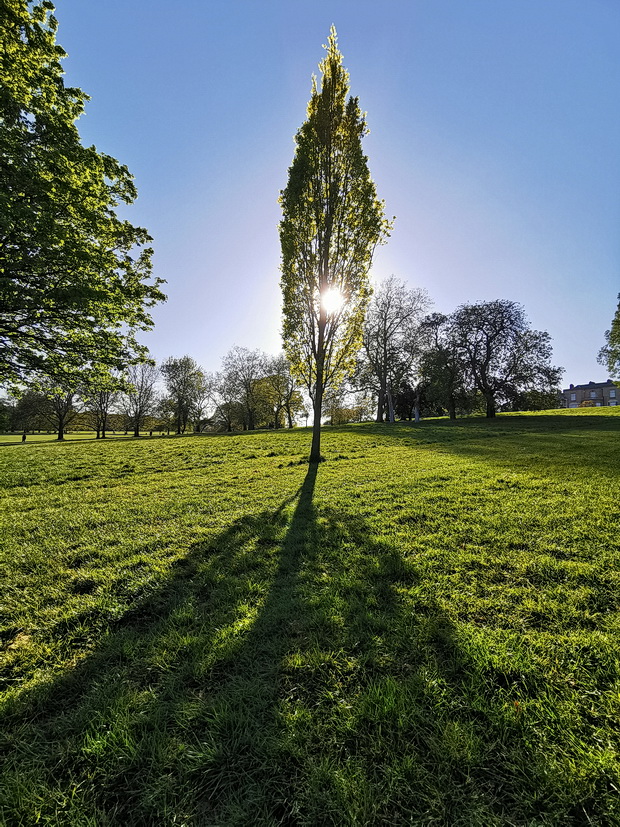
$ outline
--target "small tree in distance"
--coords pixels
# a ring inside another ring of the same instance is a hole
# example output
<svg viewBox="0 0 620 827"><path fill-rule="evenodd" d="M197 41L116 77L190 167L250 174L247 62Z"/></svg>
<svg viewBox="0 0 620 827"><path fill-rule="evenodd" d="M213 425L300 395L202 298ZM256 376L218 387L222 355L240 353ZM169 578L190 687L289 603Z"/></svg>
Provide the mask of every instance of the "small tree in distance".
<svg viewBox="0 0 620 827"><path fill-rule="evenodd" d="M96 389L94 390L87 390L82 394L85 406L85 410L87 421L96 431L96 439L106 438L110 414L119 397L119 392L108 389Z"/></svg>
<svg viewBox="0 0 620 827"><path fill-rule="evenodd" d="M145 421L146 417L154 413L157 402L157 394L156 385L159 375L158 367L148 363L131 366L127 371L127 379L130 389L122 396L121 407L132 427L135 437L139 437L141 428Z"/></svg>
<svg viewBox="0 0 620 827"><path fill-rule="evenodd" d="M609 375L620 382L620 301L619 302L610 329L605 332L605 337L606 343L599 352L598 357L598 363L607 368ZM620 293L618 299L620 300Z"/></svg>
<svg viewBox="0 0 620 827"><path fill-rule="evenodd" d="M419 354L419 338L417 334L421 318L431 304L428 294L421 288L411 289L392 275L377 288L371 300L364 325L363 342L359 366L360 378L376 395L378 400L376 422L383 422L387 402L389 420L393 421L393 395L408 377Z"/></svg>
<svg viewBox="0 0 620 827"><path fill-rule="evenodd" d="M265 354L259 350L250 350L236 345L226 355L223 360L223 368L224 382L227 394L232 394L234 401L242 404L243 414L243 429L255 430L260 400L258 381L265 376L265 369L267 358Z"/></svg>
<svg viewBox="0 0 620 827"><path fill-rule="evenodd" d="M57 439L60 441L64 440L66 429L80 412L80 405L76 389L71 387L62 387L52 380L40 382L39 401L39 409L41 416L57 431Z"/></svg>
<svg viewBox="0 0 620 827"><path fill-rule="evenodd" d="M383 203L378 200L360 140L368 132L357 98L349 97L349 76L343 65L333 26L328 40L326 57L321 63L322 80L320 90L314 78L305 122L296 135L296 152L289 172L288 183L280 198L283 216L280 226L284 348L293 372L306 386L313 403L314 419L310 462L320 460L320 431L324 390L352 371L361 340L364 317L370 294L368 273L376 245L389 235L390 223L385 219Z"/></svg>
<svg viewBox="0 0 620 827"><path fill-rule="evenodd" d="M205 373L191 356L186 355L180 358L170 357L161 364L160 371L170 397L175 415L176 429L177 434L184 433L190 418L194 413L199 400L201 413L204 406L204 397L207 393L205 386Z"/></svg>
<svg viewBox="0 0 620 827"><path fill-rule="evenodd" d="M289 428L293 427L294 418L296 413L303 409L303 399L297 388L293 377L290 371L290 366L284 353L269 359L266 365L266 375L263 381L267 387L273 412L273 422L274 428L279 428L281 424L280 420L282 415L286 413L287 423Z"/></svg>
<svg viewBox="0 0 620 827"><path fill-rule="evenodd" d="M466 411L470 409L472 402L472 392L467 386L466 364L456 339L451 317L438 313L433 313L424 319L421 326L426 343L421 359L420 369L427 396L431 403L447 410L451 420L456 419L457 410Z"/></svg>
<svg viewBox="0 0 620 827"><path fill-rule="evenodd" d="M531 330L523 306L507 299L460 306L452 316L453 329L457 348L465 365L471 385L482 394L485 400L487 417L494 417L500 401L509 401L526 391L549 391L559 383L564 369L550 365L552 352L551 338L547 332Z"/></svg>

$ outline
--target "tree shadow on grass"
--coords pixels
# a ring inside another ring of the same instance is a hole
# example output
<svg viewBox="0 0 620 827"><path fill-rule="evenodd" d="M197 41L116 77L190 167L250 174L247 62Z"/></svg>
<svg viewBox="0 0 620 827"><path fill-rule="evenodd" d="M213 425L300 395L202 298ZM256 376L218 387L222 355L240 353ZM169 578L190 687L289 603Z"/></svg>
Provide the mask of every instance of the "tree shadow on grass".
<svg viewBox="0 0 620 827"><path fill-rule="evenodd" d="M387 542L374 540L364 520L315 503L316 466L311 466L300 490L272 510L241 518L208 544L197 544L175 568L168 582L109 629L94 652L73 670L20 695L5 708L0 746L6 758L0 793L0 814L8 823L70 825L426 824L431 825L570 824L572 802L563 802L511 700L511 692L537 694L537 679L499 669L490 677L420 579L416 567ZM544 819L553 806L566 820ZM594 824L597 820L596 803L588 803Z"/></svg>
<svg viewBox="0 0 620 827"><path fill-rule="evenodd" d="M594 473L599 476L616 478L620 452L616 435L620 435L620 416L523 415L500 417L494 419L474 418L451 421L424 421L416 425L402 423L374 427L381 429L381 438L397 442L405 441L415 446L426 447L488 463L502 468L511 467L537 471L542 474L557 473L566 475Z"/></svg>

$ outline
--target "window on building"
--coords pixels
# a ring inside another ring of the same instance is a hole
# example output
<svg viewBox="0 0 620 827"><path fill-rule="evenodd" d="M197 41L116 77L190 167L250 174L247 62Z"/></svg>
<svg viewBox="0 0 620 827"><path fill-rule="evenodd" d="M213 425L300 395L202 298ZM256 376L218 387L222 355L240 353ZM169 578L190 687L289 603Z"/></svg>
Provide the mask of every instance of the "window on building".
<svg viewBox="0 0 620 827"><path fill-rule="evenodd" d="M611 406L615 406L617 405L617 401L615 400L611 400L609 404Z"/></svg>
<svg viewBox="0 0 620 827"><path fill-rule="evenodd" d="M616 397L616 390L614 389L610 389L609 394L610 399L615 399Z"/></svg>
<svg viewBox="0 0 620 827"><path fill-rule="evenodd" d="M570 396L570 401L576 401L576 393L571 393Z"/></svg>
<svg viewBox="0 0 620 827"><path fill-rule="evenodd" d="M590 391L590 398L592 399L596 399L596 391Z"/></svg>

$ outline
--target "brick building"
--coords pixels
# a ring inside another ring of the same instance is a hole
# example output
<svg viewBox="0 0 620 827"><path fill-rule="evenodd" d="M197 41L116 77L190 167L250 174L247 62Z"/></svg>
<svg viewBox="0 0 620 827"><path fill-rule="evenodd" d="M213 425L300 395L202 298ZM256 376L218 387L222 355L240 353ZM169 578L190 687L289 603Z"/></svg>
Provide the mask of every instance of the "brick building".
<svg viewBox="0 0 620 827"><path fill-rule="evenodd" d="M615 406L620 398L620 390L612 380L609 379L605 382L590 382L586 384L576 385L571 384L568 389L564 389L562 392L563 407L571 408L584 407Z"/></svg>

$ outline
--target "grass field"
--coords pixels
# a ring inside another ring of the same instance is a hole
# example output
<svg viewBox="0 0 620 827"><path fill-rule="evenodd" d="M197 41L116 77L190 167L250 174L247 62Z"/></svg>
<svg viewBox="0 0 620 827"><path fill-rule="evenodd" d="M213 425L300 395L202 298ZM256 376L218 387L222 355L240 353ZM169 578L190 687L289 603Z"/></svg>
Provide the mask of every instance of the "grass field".
<svg viewBox="0 0 620 827"><path fill-rule="evenodd" d="M485 825L620 825L620 503L618 499L620 409L590 409L459 421L431 420L415 425L355 425L323 432L324 463L308 468L309 431L7 445L0 450L1 510L0 823L8 825Z"/></svg>
<svg viewBox="0 0 620 827"><path fill-rule="evenodd" d="M28 445L38 444L57 441L57 433L43 432L32 433L28 432L26 441ZM95 439L95 431L70 431L64 435L64 442L71 442ZM0 433L0 447L6 447L15 444L22 444L22 433ZM114 432L110 431L106 437L114 440L134 438L132 433L125 434L123 431ZM148 432L143 432L141 436L148 436ZM159 431L156 436L160 436Z"/></svg>

